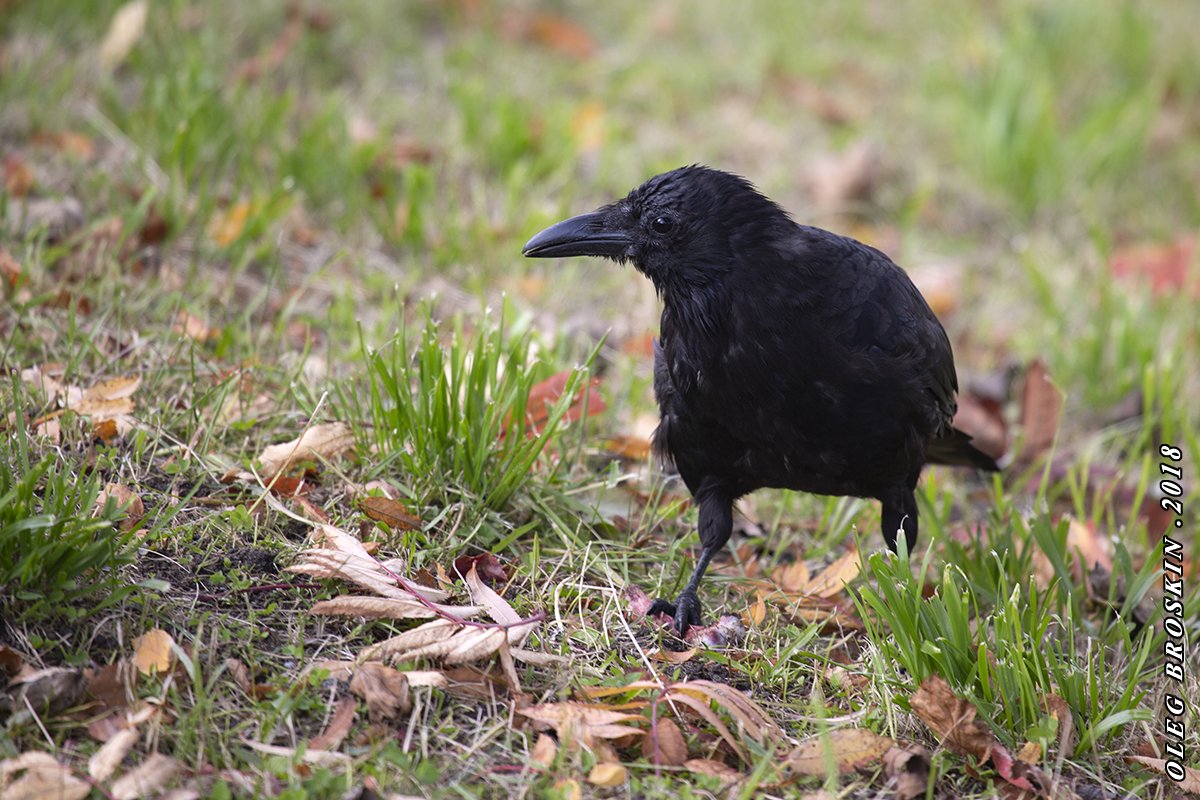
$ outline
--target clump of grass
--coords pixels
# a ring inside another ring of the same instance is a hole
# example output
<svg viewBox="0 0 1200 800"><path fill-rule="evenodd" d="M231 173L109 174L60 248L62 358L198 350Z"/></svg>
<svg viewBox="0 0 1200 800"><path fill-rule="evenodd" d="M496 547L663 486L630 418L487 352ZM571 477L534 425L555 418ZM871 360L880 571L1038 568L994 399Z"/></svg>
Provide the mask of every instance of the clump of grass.
<svg viewBox="0 0 1200 800"><path fill-rule="evenodd" d="M1071 554L1066 546L1067 521L1054 525L1041 515L1027 524L1022 520L990 527L986 540L972 545L950 544L940 582L927 599L920 579L914 576L906 553L897 558L877 553L868 560L866 572L871 579L854 596L871 638L882 657L880 669L904 686L919 684L935 673L944 678L964 697L973 702L1001 739L1011 746L1044 739L1048 720L1044 698L1054 693L1069 704L1080 730L1074 752L1086 752L1132 722L1151 719L1152 711L1141 704L1154 635L1150 630L1139 639L1124 619L1149 589L1154 573L1149 567L1135 573L1126 554L1118 553L1117 578L1111 584L1127 586L1125 598L1109 598L1114 608L1123 604L1122 614L1110 616L1102 631L1093 631L1082 607L1082 592L1071 592ZM1036 541L1057 576L1043 589L1033 577L1032 555ZM1117 646L1109 649L1089 639L1086 652L1078 649L1077 635L1086 630Z"/></svg>
<svg viewBox="0 0 1200 800"><path fill-rule="evenodd" d="M95 471L81 476L63 468L54 452L35 459L30 452L28 438L18 413L16 436L5 436L0 443L0 605L8 605L26 619L60 617L81 618L123 601L138 587L120 579L120 568L133 562L132 531L120 531L117 523L124 515L111 498L94 513L101 490L100 476Z"/></svg>
<svg viewBox="0 0 1200 800"><path fill-rule="evenodd" d="M362 431L368 447L381 455L375 474L403 473L408 488L418 502L440 504L464 501L490 511L501 511L522 489L554 485L571 459L545 458L546 469L534 471L548 450L562 456L568 411L580 398L597 351L593 349L584 362L569 371L560 395L543 409L531 406L531 392L536 384L552 374L552 366L539 359L540 345L529 330L506 326L505 311L494 321L487 315L473 335L465 332L460 318L447 330L428 313L413 345L407 327L385 349L367 355L369 389L362 398L347 387L341 389L342 402L352 409L350 418L371 421Z"/></svg>

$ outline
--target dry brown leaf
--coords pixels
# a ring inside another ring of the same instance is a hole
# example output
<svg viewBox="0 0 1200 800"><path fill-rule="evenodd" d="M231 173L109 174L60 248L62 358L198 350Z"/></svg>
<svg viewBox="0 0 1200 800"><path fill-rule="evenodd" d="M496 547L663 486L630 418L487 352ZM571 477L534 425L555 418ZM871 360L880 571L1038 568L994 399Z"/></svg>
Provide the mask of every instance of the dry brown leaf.
<svg viewBox="0 0 1200 800"><path fill-rule="evenodd" d="M252 689L252 684L248 667L243 662L238 659L232 658L227 658L223 662L226 670L234 684L246 694L250 694Z"/></svg>
<svg viewBox="0 0 1200 800"><path fill-rule="evenodd" d="M1022 436L1018 459L1027 465L1051 449L1057 433L1063 404L1063 395L1053 384L1043 360L1037 359L1029 365L1026 373L1022 395L1020 419Z"/></svg>
<svg viewBox="0 0 1200 800"><path fill-rule="evenodd" d="M446 592L410 583L408 589L397 587L397 571L383 565L369 554L361 541L351 534L328 524L319 524L314 527L314 536L322 546L303 551L297 564L287 567L286 571L311 575L323 578L338 578L358 585L384 597L399 599L411 599L413 590L431 602L440 602L448 597Z"/></svg>
<svg viewBox="0 0 1200 800"><path fill-rule="evenodd" d="M151 755L141 764L133 770L123 775L113 783L109 793L113 800L134 800L158 794L175 776L182 768L181 763L166 755L156 753Z"/></svg>
<svg viewBox="0 0 1200 800"><path fill-rule="evenodd" d="M928 752L921 746L914 744L902 745L898 744L885 752L882 758L884 773L894 793L894 800L912 800L925 796L929 782L930 760Z"/></svg>
<svg viewBox="0 0 1200 800"><path fill-rule="evenodd" d="M731 714L742 726L751 737L761 741L767 738L781 735L782 731L760 706L739 690L725 684L706 680L695 680L684 683L673 684L673 691L691 693L701 697L710 699Z"/></svg>
<svg viewBox="0 0 1200 800"><path fill-rule="evenodd" d="M651 441L645 437L634 435L622 435L608 439L604 444L604 451L617 457L633 461L644 461L649 457L652 446Z"/></svg>
<svg viewBox="0 0 1200 800"><path fill-rule="evenodd" d="M384 598L359 595L344 595L315 603L309 613L323 615L346 616L355 616L367 619L426 619L438 616L438 610L461 617L473 617L483 610L481 606L451 606L436 604L425 605L413 597Z"/></svg>
<svg viewBox="0 0 1200 800"><path fill-rule="evenodd" d="M692 647L682 651L663 650L659 649L649 654L649 658L652 660L674 665L685 663L690 660L696 655L698 651L696 647Z"/></svg>
<svg viewBox="0 0 1200 800"><path fill-rule="evenodd" d="M0 692L0 711L9 711L31 707L39 714L55 714L77 704L83 696L85 683L82 671L76 668L52 667L24 673L13 680Z"/></svg>
<svg viewBox="0 0 1200 800"><path fill-rule="evenodd" d="M397 531L420 530L422 526L421 519L410 514L404 504L398 500L385 497L369 496L361 499L359 504L364 513L373 520L385 523L389 527Z"/></svg>
<svg viewBox="0 0 1200 800"><path fill-rule="evenodd" d="M151 630L134 640L134 654L133 661L139 671L143 674L161 674L170 670L174 663L175 656L172 648L175 643L170 634L158 628Z"/></svg>
<svg viewBox="0 0 1200 800"><path fill-rule="evenodd" d="M497 623L507 626L507 640L510 645L519 647L536 624L518 625L522 618L501 596L489 587L479 578L474 564L464 578L473 602L484 607L490 617Z"/></svg>
<svg viewBox="0 0 1200 800"><path fill-rule="evenodd" d="M299 758L305 763L321 767L346 767L352 763L352 759L349 755L338 752L305 749L302 754L295 748L272 745L254 741L242 739L240 743L254 750L269 755L292 759Z"/></svg>
<svg viewBox="0 0 1200 800"><path fill-rule="evenodd" d="M526 405L526 429L529 436L539 433L548 420L554 407L560 400L573 373L569 371L562 371L532 386ZM606 406L599 391L601 383L600 378L592 378L585 386L581 387L563 417L563 422L575 422L582 418L584 413L595 415L605 410ZM511 420L505 420L504 433L508 431Z"/></svg>
<svg viewBox="0 0 1200 800"><path fill-rule="evenodd" d="M557 753L557 744L555 740L545 733L540 733L530 753L529 760L547 769L553 762Z"/></svg>
<svg viewBox="0 0 1200 800"><path fill-rule="evenodd" d="M826 776L830 757L839 774L846 774L876 763L895 743L892 739L861 728L843 728L831 731L825 736L815 736L801 742L786 759L785 766L797 774L811 776Z"/></svg>
<svg viewBox="0 0 1200 800"><path fill-rule="evenodd" d="M266 447L258 458L261 468L260 474L265 483L281 472L286 471L299 462L313 460L330 460L344 453L354 446L354 434L346 423L336 422L310 426L298 439Z"/></svg>
<svg viewBox="0 0 1200 800"><path fill-rule="evenodd" d="M1192 297L1200 293L1200 286L1196 283L1191 271L1197 247L1197 236L1184 234L1168 244L1138 244L1120 248L1113 253L1110 260L1110 269L1116 277L1124 279L1149 279L1153 293L1158 296L1190 289Z"/></svg>
<svg viewBox="0 0 1200 800"><path fill-rule="evenodd" d="M125 511L125 516L120 523L121 530L129 531L140 522L145 512L144 504L140 497L129 487L123 484L109 483L97 496L93 515L98 517L111 497L117 507Z"/></svg>
<svg viewBox="0 0 1200 800"><path fill-rule="evenodd" d="M6 800L81 800L91 792L90 784L74 776L66 766L59 764L49 753L29 752L0 762L0 795Z"/></svg>
<svg viewBox="0 0 1200 800"><path fill-rule="evenodd" d="M642 754L650 763L666 766L682 766L688 759L687 746L681 731L676 723L668 717L658 716L642 740Z"/></svg>
<svg viewBox="0 0 1200 800"><path fill-rule="evenodd" d="M857 549L852 549L841 556L814 577L804 592L824 598L831 598L843 591L846 584L854 580L858 575L861 568L861 561Z"/></svg>
<svg viewBox="0 0 1200 800"><path fill-rule="evenodd" d="M619 738L644 735L644 729L626 724L632 722L642 723L646 719L639 714L631 714L610 709L603 706L566 701L536 705L517 709L518 713L555 730L560 742L579 741L590 747L595 740Z"/></svg>
<svg viewBox="0 0 1200 800"><path fill-rule="evenodd" d="M952 425L970 436L972 445L995 459L1000 459L1008 450L1008 424L1004 417L1002 404L990 398L983 397L973 392L969 388L958 394L958 406Z"/></svg>
<svg viewBox="0 0 1200 800"><path fill-rule="evenodd" d="M410 713L412 706L408 682L405 673L378 662L367 662L360 665L355 671L349 685L350 691L364 700L367 705L369 718L373 722L385 722Z"/></svg>
<svg viewBox="0 0 1200 800"><path fill-rule="evenodd" d="M878 145L867 139L859 139L839 154L828 154L812 162L807 178L814 205L825 213L843 213L852 210L854 206L869 201L878 187L881 177L882 158Z"/></svg>
<svg viewBox="0 0 1200 800"><path fill-rule="evenodd" d="M1184 776L1182 781L1173 784L1182 790L1194 794L1200 794L1200 769L1184 766ZM1164 759L1138 755L1136 756L1128 756L1127 760L1144 765L1166 775L1167 763Z"/></svg>
<svg viewBox="0 0 1200 800"><path fill-rule="evenodd" d="M771 578L779 588L786 592L804 592L810 584L811 577L806 563L801 559L797 559L793 563L778 567L772 571Z"/></svg>
<svg viewBox="0 0 1200 800"><path fill-rule="evenodd" d="M969 755L981 762L991 761L1000 777L1017 788L1033 792L1050 785L1049 778L1036 766L1014 761L1013 757L986 726L976 720L977 711L970 701L957 697L945 679L935 675L924 681L910 700L911 708L941 739L948 748L961 754Z"/></svg>
<svg viewBox="0 0 1200 800"><path fill-rule="evenodd" d="M741 773L723 762L710 759L692 759L684 762L683 766L690 772L701 775L717 778L727 783L734 783L742 777Z"/></svg>
<svg viewBox="0 0 1200 800"><path fill-rule="evenodd" d="M124 376L98 382L83 392L78 402L69 406L78 414L96 419L115 419L122 415L130 414L134 410L133 395L140 386L141 380L140 376ZM68 403L71 398L68 392Z"/></svg>
<svg viewBox="0 0 1200 800"><path fill-rule="evenodd" d="M138 740L140 735L136 728L126 728L116 733L98 750L88 759L88 774L94 781L104 781L111 776Z"/></svg>
<svg viewBox="0 0 1200 800"><path fill-rule="evenodd" d="M712 709L706 699L701 699L683 692L672 691L663 696L665 700L672 701L686 706L694 711L714 728L718 734L744 762L748 762L748 756L738 740Z"/></svg>
<svg viewBox="0 0 1200 800"><path fill-rule="evenodd" d="M593 785L607 787L614 787L623 785L627 778L627 771L620 763L600 763L595 765L589 773L587 780Z"/></svg>
<svg viewBox="0 0 1200 800"><path fill-rule="evenodd" d="M341 697L338 702L324 730L319 734L309 739L307 745L308 749L323 750L336 750L348 734L353 723L356 710L356 701L351 697Z"/></svg>
<svg viewBox="0 0 1200 800"><path fill-rule="evenodd" d="M107 70L112 70L124 61L144 34L149 8L149 0L131 0L120 7L114 15L99 48L99 60L102 67Z"/></svg>
<svg viewBox="0 0 1200 800"><path fill-rule="evenodd" d="M580 60L584 60L592 56L597 49L597 45L591 34L577 23L564 16L550 13L539 13L534 16L529 26L529 36L538 43L563 55Z"/></svg>
<svg viewBox="0 0 1200 800"><path fill-rule="evenodd" d="M220 336L221 330L210 326L208 322L182 309L177 313L175 321L172 326L172 331L180 335L188 337L199 342L207 342Z"/></svg>
<svg viewBox="0 0 1200 800"><path fill-rule="evenodd" d="M754 627L760 626L765 621L766 613L766 603L761 593L756 601L743 612L742 617L747 626Z"/></svg>
<svg viewBox="0 0 1200 800"><path fill-rule="evenodd" d="M16 198L25 198L34 187L36 182L33 173L25 163L18 157L10 154L3 159L4 181L4 187L10 196Z"/></svg>
<svg viewBox="0 0 1200 800"><path fill-rule="evenodd" d="M5 684L19 673L26 665L25 658L15 650L7 645L0 645L0 682Z"/></svg>
<svg viewBox="0 0 1200 800"><path fill-rule="evenodd" d="M9 288L15 288L23 279L23 269L20 263L4 248L0 247L0 277Z"/></svg>

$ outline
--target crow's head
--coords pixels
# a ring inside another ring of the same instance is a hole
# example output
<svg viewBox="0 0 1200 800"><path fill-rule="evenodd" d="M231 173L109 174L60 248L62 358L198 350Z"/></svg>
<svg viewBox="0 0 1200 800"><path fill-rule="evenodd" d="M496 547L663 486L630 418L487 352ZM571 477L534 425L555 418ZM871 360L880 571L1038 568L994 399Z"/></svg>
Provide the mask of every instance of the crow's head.
<svg viewBox="0 0 1200 800"><path fill-rule="evenodd" d="M522 249L527 257L603 256L619 262L628 261L653 280L660 291L700 286L717 281L732 268L738 249L763 244L783 225L792 225L786 214L742 177L701 166L688 166L658 175L632 191L627 197L591 212L562 221L536 234Z"/></svg>

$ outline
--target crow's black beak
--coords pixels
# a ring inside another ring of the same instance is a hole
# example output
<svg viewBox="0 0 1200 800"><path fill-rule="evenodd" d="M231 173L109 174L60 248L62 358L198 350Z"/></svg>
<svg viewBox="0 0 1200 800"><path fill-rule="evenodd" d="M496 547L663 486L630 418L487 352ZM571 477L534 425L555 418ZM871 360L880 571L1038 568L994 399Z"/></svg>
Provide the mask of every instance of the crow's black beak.
<svg viewBox="0 0 1200 800"><path fill-rule="evenodd" d="M553 225L537 234L526 243L522 252L526 257L543 258L577 256L596 256L612 258L625 258L633 243L628 231L610 228L606 223L606 214L599 211L573 217Z"/></svg>

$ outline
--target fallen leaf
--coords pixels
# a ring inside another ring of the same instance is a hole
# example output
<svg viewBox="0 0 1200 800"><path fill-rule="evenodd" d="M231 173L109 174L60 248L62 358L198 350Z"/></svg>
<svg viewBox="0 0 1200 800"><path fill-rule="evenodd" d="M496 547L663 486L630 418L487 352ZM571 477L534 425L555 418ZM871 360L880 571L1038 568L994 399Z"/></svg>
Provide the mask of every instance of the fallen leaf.
<svg viewBox="0 0 1200 800"><path fill-rule="evenodd" d="M1194 794L1200 794L1200 770L1189 766L1183 766L1184 773L1183 780L1173 784L1181 790ZM1167 772L1167 763L1165 759L1143 756L1126 756L1127 760L1143 765L1169 776Z"/></svg>
<svg viewBox="0 0 1200 800"><path fill-rule="evenodd" d="M526 405L525 414L527 435L537 435L548 421L554 408L561 398L572 375L572 371L562 371L532 386ZM563 417L563 422L574 422L580 420L585 413L595 415L605 410L606 406L599 391L600 378L592 378L578 392ZM503 434L507 434L511 420L506 420L503 429Z"/></svg>
<svg viewBox="0 0 1200 800"><path fill-rule="evenodd" d="M352 762L351 756L339 752L305 749L302 753L296 748L277 746L249 740L242 739L240 743L254 750L269 755L292 759L298 759L305 763L320 767L348 767Z"/></svg>
<svg viewBox="0 0 1200 800"><path fill-rule="evenodd" d="M1003 404L992 398L987 398L975 393L969 387L957 397L958 406L953 422L954 426L971 437L971 445L995 459L999 459L1007 452L1008 442L1008 426L1003 414Z"/></svg>
<svg viewBox="0 0 1200 800"><path fill-rule="evenodd" d="M509 579L509 571L503 563L491 552L477 555L466 555L456 558L453 563L454 571L461 576L466 576L470 571L475 570L480 578L486 585L493 586L506 584Z"/></svg>
<svg viewBox="0 0 1200 800"><path fill-rule="evenodd" d="M674 665L685 663L693 658L697 652L697 648L693 647L681 651L665 650L659 649L649 654L649 658L652 660Z"/></svg>
<svg viewBox="0 0 1200 800"><path fill-rule="evenodd" d="M885 776L893 792L893 800L912 800L925 796L928 788L931 762L928 752L921 746L914 744L902 745L898 744L886 751L882 758Z"/></svg>
<svg viewBox="0 0 1200 800"><path fill-rule="evenodd" d="M31 707L36 713L53 715L78 704L83 696L85 683L82 671L76 668L60 667L50 667L22 674L8 683L0 693L0 711L14 711Z"/></svg>
<svg viewBox="0 0 1200 800"><path fill-rule="evenodd" d="M502 625L514 625L521 621L522 617L502 597L489 587L478 577L474 564L464 578L473 603L484 607L490 617L496 622ZM518 647L523 640L515 640L510 637L510 643ZM529 632L526 627L525 634ZM517 630L516 627L509 630Z"/></svg>
<svg viewBox="0 0 1200 800"><path fill-rule="evenodd" d="M125 515L120 524L121 529L126 531L130 530L140 522L145 513L144 504L140 497L129 487L123 484L108 483L103 491L98 494L95 504L93 516L97 516L102 512L111 497L116 507L124 511Z"/></svg>
<svg viewBox="0 0 1200 800"><path fill-rule="evenodd" d="M808 594L824 598L830 598L844 591L845 585L854 580L859 574L861 567L861 560L857 549L851 549L842 555L814 577L804 591Z"/></svg>
<svg viewBox="0 0 1200 800"><path fill-rule="evenodd" d="M180 335L188 337L199 342L209 341L220 336L220 330L211 326L202 319L180 308L172 327L172 331Z"/></svg>
<svg viewBox="0 0 1200 800"><path fill-rule="evenodd" d="M605 441L603 446L605 452L623 459L634 461L644 461L649 457L652 447L651 441L645 437L634 435L619 435Z"/></svg>
<svg viewBox="0 0 1200 800"><path fill-rule="evenodd" d="M644 735L644 729L626 724L632 722L643 723L647 720L641 715L617 711L601 706L567 701L536 705L516 709L518 713L555 730L560 743L577 740L589 748L594 741Z"/></svg>
<svg viewBox="0 0 1200 800"><path fill-rule="evenodd" d="M814 161L808 171L807 182L815 206L827 214L837 214L852 211L854 207L870 201L878 187L882 176L882 161L880 149L872 140L859 139L840 153L826 155Z"/></svg>
<svg viewBox="0 0 1200 800"><path fill-rule="evenodd" d="M534 41L560 54L579 60L584 60L595 54L597 45L591 34L577 23L561 15L550 13L540 13L533 16L528 28L528 36Z"/></svg>
<svg viewBox="0 0 1200 800"><path fill-rule="evenodd" d="M158 628L151 630L134 640L134 654L133 661L140 673L145 675L156 674L162 674L170 670L174 664L175 655L173 651L174 641L170 634Z"/></svg>
<svg viewBox="0 0 1200 800"><path fill-rule="evenodd" d="M151 755L141 764L133 770L125 774L113 783L108 794L115 800L134 800L159 794L182 769L182 764L171 757L158 753Z"/></svg>
<svg viewBox="0 0 1200 800"><path fill-rule="evenodd" d="M140 737L140 733L134 728L125 728L114 735L98 750L88 759L88 775L94 780L99 782L107 780L114 772L131 750Z"/></svg>
<svg viewBox="0 0 1200 800"><path fill-rule="evenodd" d="M677 724L668 717L658 716L642 740L642 754L650 763L666 766L681 766L689 759L685 740Z"/></svg>
<svg viewBox="0 0 1200 800"><path fill-rule="evenodd" d="M1063 395L1054 385L1043 362L1039 359L1031 363L1026 372L1022 395L1020 421L1022 436L1017 458L1025 465L1031 464L1051 448L1057 434L1063 403Z"/></svg>
<svg viewBox="0 0 1200 800"><path fill-rule="evenodd" d="M1189 289L1192 296L1200 295L1200 286L1190 273L1197 247L1197 237L1193 235L1181 235L1169 244L1140 244L1119 248L1111 256L1109 265L1112 272L1117 278L1130 280L1149 279L1152 291L1157 297Z"/></svg>
<svg viewBox="0 0 1200 800"><path fill-rule="evenodd" d="M554 784L555 795L563 800L581 800L582 796L582 791L578 781L571 779L567 779Z"/></svg>
<svg viewBox="0 0 1200 800"><path fill-rule="evenodd" d="M215 244L222 248L230 246L240 238L252 213L255 209L255 204L245 200L240 200L230 207L214 216L210 221L206 229L209 237Z"/></svg>
<svg viewBox="0 0 1200 800"><path fill-rule="evenodd" d="M862 728L842 728L834 730L823 736L814 736L801 742L787 757L784 763L787 768L799 775L825 776L828 769L827 754L840 774L846 774L878 762L880 757L896 744L892 739Z"/></svg>
<svg viewBox="0 0 1200 800"><path fill-rule="evenodd" d="M81 800L91 793L91 785L73 775L68 767L60 764L49 754L37 752L29 752L0 762L0 795L6 800Z"/></svg>
<svg viewBox="0 0 1200 800"><path fill-rule="evenodd" d="M30 139L38 145L48 146L59 152L64 153L84 161L90 161L95 157L96 149L95 141L92 137L77 131L47 131L43 130L35 133Z"/></svg>
<svg viewBox="0 0 1200 800"><path fill-rule="evenodd" d="M779 588L786 592L804 592L810 584L811 577L807 565L803 559L798 559L792 563L778 567L771 573L771 578Z"/></svg>
<svg viewBox="0 0 1200 800"><path fill-rule="evenodd" d="M421 519L409 513L405 505L398 500L386 497L368 496L359 500L359 505L363 512L371 519L386 524L390 528L397 531L419 530L423 527Z"/></svg>
<svg viewBox="0 0 1200 800"><path fill-rule="evenodd" d="M553 762L557 753L557 744L553 738L544 733L538 735L536 742L530 753L529 760L543 767L548 768Z"/></svg>
<svg viewBox="0 0 1200 800"><path fill-rule="evenodd" d="M439 612L452 614L459 617L471 617L483 610L481 606L449 606L431 603L425 604L413 597L389 597L385 598L360 595L344 595L315 603L310 610L311 614L338 616L354 616L366 619L427 619L437 617Z"/></svg>
<svg viewBox="0 0 1200 800"><path fill-rule="evenodd" d="M727 783L733 783L742 777L741 773L723 762L710 759L692 759L684 762L683 766L690 772L701 775L717 778Z"/></svg>
<svg viewBox="0 0 1200 800"><path fill-rule="evenodd" d="M276 476L303 461L318 460L330 460L341 455L354 446L354 432L343 422L311 425L299 438L284 443L268 446L257 459L261 467L260 476L267 484ZM236 476L243 479L254 478L251 474L238 472Z"/></svg>
<svg viewBox="0 0 1200 800"><path fill-rule="evenodd" d="M338 702L324 730L319 734L309 739L307 745L308 749L323 750L336 750L348 734L354 720L356 709L356 703L352 697L341 697Z"/></svg>
<svg viewBox="0 0 1200 800"><path fill-rule="evenodd" d="M622 786L626 781L627 777L626 769L621 765L614 763L601 763L595 765L588 775L588 782L594 785L608 787Z"/></svg>
<svg viewBox="0 0 1200 800"><path fill-rule="evenodd" d="M349 685L350 691L364 700L367 705L369 718L374 722L383 722L392 720L399 716L408 714L412 706L407 678L403 672L378 662L367 662L360 665L355 671Z"/></svg>
<svg viewBox="0 0 1200 800"><path fill-rule="evenodd" d="M950 750L973 757L981 762L991 761L1000 777L1017 788L1033 792L1050 785L1049 779L1039 767L1016 761L986 726L976 720L977 711L971 702L956 696L944 678L934 675L924 681L910 700L911 708L943 742Z"/></svg>
<svg viewBox="0 0 1200 800"><path fill-rule="evenodd" d="M107 70L112 70L124 61L144 34L149 8L149 0L131 0L120 7L114 15L99 48L99 62Z"/></svg>
<svg viewBox="0 0 1200 800"><path fill-rule="evenodd" d="M21 159L11 154L3 158L4 183L6 191L12 198L24 198L33 188L35 180L32 172Z"/></svg>
<svg viewBox="0 0 1200 800"><path fill-rule="evenodd" d="M761 625L765 621L766 613L766 606L764 597L760 594L756 601L743 612L742 617L747 625L756 627Z"/></svg>

